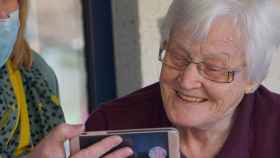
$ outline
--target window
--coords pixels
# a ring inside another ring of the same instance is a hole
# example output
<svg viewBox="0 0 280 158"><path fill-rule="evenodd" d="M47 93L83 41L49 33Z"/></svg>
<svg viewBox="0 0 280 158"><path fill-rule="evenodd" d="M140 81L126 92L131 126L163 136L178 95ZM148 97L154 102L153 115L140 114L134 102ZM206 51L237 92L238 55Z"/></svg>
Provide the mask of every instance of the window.
<svg viewBox="0 0 280 158"><path fill-rule="evenodd" d="M69 123L76 123L83 122L87 116L87 103L85 83L86 77L84 59L84 44L82 20L81 1L77 0L30 0L30 11L27 26L27 33L26 35L32 48L40 54L53 69L57 76L60 88L60 92L61 104L65 114L66 120Z"/></svg>

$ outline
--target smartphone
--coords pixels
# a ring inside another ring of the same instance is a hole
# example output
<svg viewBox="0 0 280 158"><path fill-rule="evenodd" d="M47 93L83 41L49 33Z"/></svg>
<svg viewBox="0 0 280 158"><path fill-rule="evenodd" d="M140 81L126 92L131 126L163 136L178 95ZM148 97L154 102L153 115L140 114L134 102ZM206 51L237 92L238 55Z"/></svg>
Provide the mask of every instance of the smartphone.
<svg viewBox="0 0 280 158"><path fill-rule="evenodd" d="M80 150L85 148L101 140L106 137L113 135L118 135L123 138L123 142L118 146L112 149L108 152L103 155L103 156L122 147L128 146L131 147L135 154L129 158L180 158L179 145L179 136L178 131L174 128L150 128L148 129L140 129L118 130L101 131L91 132L87 132L83 133L79 136L74 138L70 142L71 153L75 153Z"/></svg>

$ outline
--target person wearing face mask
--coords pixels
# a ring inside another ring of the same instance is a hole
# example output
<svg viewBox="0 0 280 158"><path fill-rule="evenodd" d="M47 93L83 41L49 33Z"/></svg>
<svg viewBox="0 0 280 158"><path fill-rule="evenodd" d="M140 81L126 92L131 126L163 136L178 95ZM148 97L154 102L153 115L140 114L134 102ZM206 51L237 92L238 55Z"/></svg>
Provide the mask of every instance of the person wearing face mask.
<svg viewBox="0 0 280 158"><path fill-rule="evenodd" d="M58 86L56 76L52 70L38 54L31 50L24 36L25 25L28 10L27 5L28 0L0 0L0 158L15 158L19 157L30 158L65 158L64 145L65 141L78 135L83 131L83 125L71 125L63 123L64 119L63 113L60 105L58 93ZM120 137L114 136L103 140L101 142L70 156L72 158L87 158L98 157L118 144L122 141ZM123 150L113 155L126 155L130 154L127 150Z"/></svg>
<svg viewBox="0 0 280 158"><path fill-rule="evenodd" d="M15 0L0 0L0 158L20 156L25 154L28 152L53 128L64 121L63 113L60 106L58 96L58 90L56 78L52 70L47 65L43 59L37 54L32 51L24 38L24 34L26 13L26 2L24 1L19 2Z"/></svg>

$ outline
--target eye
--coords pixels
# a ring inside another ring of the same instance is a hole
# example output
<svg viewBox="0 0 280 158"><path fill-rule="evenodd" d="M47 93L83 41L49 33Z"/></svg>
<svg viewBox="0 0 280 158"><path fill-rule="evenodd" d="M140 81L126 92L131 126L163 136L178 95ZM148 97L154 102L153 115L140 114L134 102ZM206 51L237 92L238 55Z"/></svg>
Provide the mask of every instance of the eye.
<svg viewBox="0 0 280 158"><path fill-rule="evenodd" d="M216 55L218 54L213 55L209 54L211 55L207 55L202 57L202 61L203 61L208 65L211 67L218 68L218 69L221 68L226 68L228 65L229 61L228 57L222 54Z"/></svg>
<svg viewBox="0 0 280 158"><path fill-rule="evenodd" d="M203 63L204 70L205 69L207 69L209 71L214 71L212 72L216 71L220 71L218 72L225 71L225 68L222 68L222 67L207 63Z"/></svg>
<svg viewBox="0 0 280 158"><path fill-rule="evenodd" d="M174 53L172 54L171 55L171 56L173 63L174 64L178 66L183 66L188 65L188 64L190 60L187 59L181 55Z"/></svg>

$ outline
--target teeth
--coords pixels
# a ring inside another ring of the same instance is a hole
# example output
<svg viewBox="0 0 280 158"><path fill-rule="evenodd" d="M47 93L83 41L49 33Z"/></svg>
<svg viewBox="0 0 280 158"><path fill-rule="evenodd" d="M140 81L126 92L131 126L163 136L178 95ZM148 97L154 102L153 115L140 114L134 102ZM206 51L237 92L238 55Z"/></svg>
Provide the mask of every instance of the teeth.
<svg viewBox="0 0 280 158"><path fill-rule="evenodd" d="M178 94L179 97L184 100L191 102L201 102L205 100L206 99L194 97L182 95Z"/></svg>

